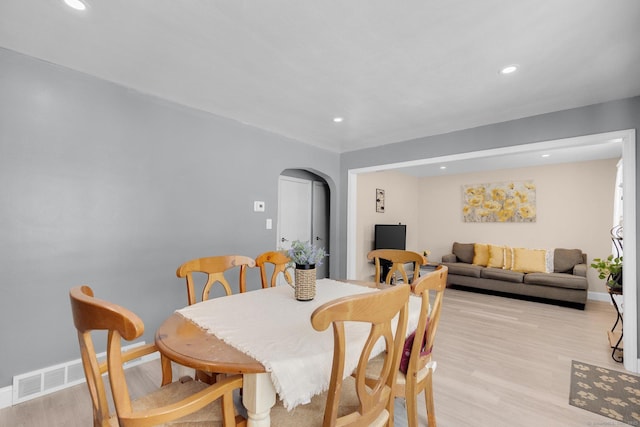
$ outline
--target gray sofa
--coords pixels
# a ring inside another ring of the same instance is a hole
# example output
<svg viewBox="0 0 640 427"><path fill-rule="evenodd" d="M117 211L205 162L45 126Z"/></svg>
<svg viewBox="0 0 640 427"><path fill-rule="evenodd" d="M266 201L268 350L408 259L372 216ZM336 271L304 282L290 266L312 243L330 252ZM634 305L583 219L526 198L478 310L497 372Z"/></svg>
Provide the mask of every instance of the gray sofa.
<svg viewBox="0 0 640 427"><path fill-rule="evenodd" d="M473 264L474 254L474 243L453 243L452 253L442 257L442 263L448 267L448 273L447 286L488 291L495 293L539 299L545 302L555 302L583 309L586 303L588 291L587 272L587 256L578 249L554 249L553 254L553 272L519 272L504 268L488 267Z"/></svg>

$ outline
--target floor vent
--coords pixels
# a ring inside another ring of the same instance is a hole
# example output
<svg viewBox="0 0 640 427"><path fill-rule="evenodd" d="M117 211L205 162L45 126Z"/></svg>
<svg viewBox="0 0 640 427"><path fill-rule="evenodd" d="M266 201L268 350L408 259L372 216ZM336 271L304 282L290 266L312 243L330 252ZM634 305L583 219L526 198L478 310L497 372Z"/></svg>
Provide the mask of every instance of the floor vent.
<svg viewBox="0 0 640 427"><path fill-rule="evenodd" d="M13 394L12 403L14 405L35 398L84 382L85 380L83 367L81 359L77 359L72 361L23 374L17 375L13 377L13 385L12 390ZM132 360L125 365L125 369L158 357L157 353ZM144 345L144 341L123 347L123 351ZM99 360L104 360L107 354L103 352L97 356Z"/></svg>

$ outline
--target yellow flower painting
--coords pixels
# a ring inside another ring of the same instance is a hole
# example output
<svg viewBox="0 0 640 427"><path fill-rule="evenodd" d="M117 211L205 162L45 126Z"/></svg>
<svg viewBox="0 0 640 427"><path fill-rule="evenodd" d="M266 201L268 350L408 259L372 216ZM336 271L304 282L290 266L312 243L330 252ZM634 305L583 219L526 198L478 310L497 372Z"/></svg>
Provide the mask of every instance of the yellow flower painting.
<svg viewBox="0 0 640 427"><path fill-rule="evenodd" d="M536 187L533 181L510 181L510 182L486 184L464 185L462 190L463 196L463 203L462 212L464 222L536 222Z"/></svg>

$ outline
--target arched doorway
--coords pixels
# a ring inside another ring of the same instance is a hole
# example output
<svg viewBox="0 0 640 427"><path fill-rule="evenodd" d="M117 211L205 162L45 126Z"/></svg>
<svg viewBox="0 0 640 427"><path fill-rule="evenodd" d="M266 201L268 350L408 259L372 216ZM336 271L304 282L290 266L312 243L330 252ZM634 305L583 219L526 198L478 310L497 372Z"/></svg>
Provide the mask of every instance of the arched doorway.
<svg viewBox="0 0 640 427"><path fill-rule="evenodd" d="M329 186L324 178L309 171L297 169L287 169L281 173L279 179L278 200L277 237L277 247L288 250L293 240L309 241L329 252L330 202L330 193ZM322 265L317 266L317 278L329 277L329 257L327 256Z"/></svg>

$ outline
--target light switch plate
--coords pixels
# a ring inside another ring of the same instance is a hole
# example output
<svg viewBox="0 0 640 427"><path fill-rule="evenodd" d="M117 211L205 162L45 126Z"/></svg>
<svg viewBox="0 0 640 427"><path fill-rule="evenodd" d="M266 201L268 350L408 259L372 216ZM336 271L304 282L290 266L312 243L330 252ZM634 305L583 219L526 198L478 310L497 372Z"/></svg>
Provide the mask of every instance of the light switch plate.
<svg viewBox="0 0 640 427"><path fill-rule="evenodd" d="M263 201L254 201L254 212L264 212L265 210L265 202Z"/></svg>

